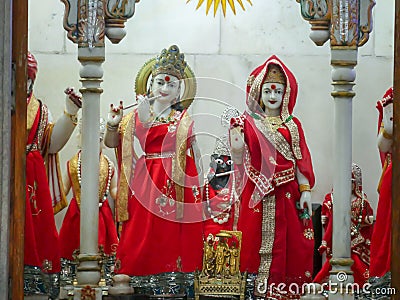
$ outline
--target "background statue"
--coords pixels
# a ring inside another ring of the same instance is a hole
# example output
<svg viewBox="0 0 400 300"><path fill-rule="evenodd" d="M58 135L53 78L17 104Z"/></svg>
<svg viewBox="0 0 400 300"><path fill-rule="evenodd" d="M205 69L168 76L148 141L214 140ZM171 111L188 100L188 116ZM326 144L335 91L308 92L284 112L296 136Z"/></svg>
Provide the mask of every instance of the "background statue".
<svg viewBox="0 0 400 300"><path fill-rule="evenodd" d="M115 255L118 243L117 230L112 211L108 200L110 196L115 200L117 192L117 176L113 162L103 153L104 144L103 140L105 129L105 119L100 119L100 144L99 167L99 205L98 244L103 250L106 255ZM67 171L64 177L64 190L67 195L72 187L73 197L70 202L60 230L60 239L61 257L69 260L73 260L74 251L79 250L80 246L80 217L81 189L81 149L67 162Z"/></svg>
<svg viewBox="0 0 400 300"><path fill-rule="evenodd" d="M230 134L231 151L235 167L242 176L240 199L241 205L237 229L243 232L240 270L258 274L255 287L255 294L275 293L275 290L268 290L265 283L269 286L273 283L300 284L311 281L313 266L314 236L311 222L309 222L311 210L311 189L315 182L311 158L300 121L292 115L297 96L297 83L293 74L276 56L272 56L265 63L258 67L250 74L247 84L247 109L242 116L232 119Z"/></svg>
<svg viewBox="0 0 400 300"><path fill-rule="evenodd" d="M361 286L369 279L370 252L370 246L373 226L373 210L362 187L362 175L361 170L357 165L353 163L352 168L351 224L351 257L354 262L350 269L353 271L354 281ZM319 251L322 253L326 252L327 259L319 273L315 276L314 281L321 283L329 279L329 273L331 266L329 261L332 256L333 210L334 203L333 198L333 193L328 193L325 197L321 211L321 219L325 232Z"/></svg>
<svg viewBox="0 0 400 300"><path fill-rule="evenodd" d="M393 138L392 140L393 126L393 88L389 88L386 92L382 100L378 101L377 106L379 113L379 120L378 145L381 155L383 167L382 174L378 189L379 193L379 197L376 218L371 244L371 254L370 277L382 277L390 271L391 257L391 228L392 224L391 220L392 200L392 162L391 157Z"/></svg>
<svg viewBox="0 0 400 300"><path fill-rule="evenodd" d="M233 172L233 161L231 157L228 136L228 134L216 139L215 149L211 155L210 169L208 173L203 192L203 199L206 203L206 208L205 235L212 234L214 236L222 230L236 230L236 224L234 218L236 211L238 214L238 198L236 193L235 180ZM239 112L234 107L229 107L223 111L221 118L221 124L228 129L231 117L239 116Z"/></svg>
<svg viewBox="0 0 400 300"><path fill-rule="evenodd" d="M187 95L187 91L193 90L194 79L179 48L174 45L166 49L162 50L161 54L144 65L137 78L136 83L137 90L147 79L143 74L152 75L149 91L146 95L137 95L138 105L131 113L123 117L123 104L116 108L112 106L108 116L105 145L117 148L120 179L117 198L117 211L118 221L123 222L117 256L116 272L134 276L143 276L168 272L193 272L201 269L203 241L203 237L201 192L199 186L198 170L195 157L199 162L193 132L193 123L186 109L192 101ZM144 153L138 158L133 148L133 143L137 139ZM181 89L184 89L183 95L181 99Z"/></svg>
<svg viewBox="0 0 400 300"><path fill-rule="evenodd" d="M46 105L34 96L33 89L38 69L37 61L29 51L27 57L28 66L27 75L27 124L28 138L26 148L26 204L24 246L24 290L25 294L46 293L53 298L57 297L59 291L58 284L58 278L60 270L60 252L58 234L53 215L66 206L67 202L64 194L57 153L62 149L70 137L77 123L77 113L81 105L81 96L70 87L65 91L66 95L64 114L53 124L50 113ZM38 283L36 275L42 272L51 275Z"/></svg>

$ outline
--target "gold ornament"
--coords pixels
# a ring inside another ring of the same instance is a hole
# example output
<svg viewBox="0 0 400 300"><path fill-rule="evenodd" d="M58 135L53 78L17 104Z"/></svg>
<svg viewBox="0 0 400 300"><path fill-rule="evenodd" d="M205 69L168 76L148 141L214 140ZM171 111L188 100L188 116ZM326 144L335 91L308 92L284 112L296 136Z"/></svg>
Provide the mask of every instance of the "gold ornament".
<svg viewBox="0 0 400 300"><path fill-rule="evenodd" d="M236 15L235 2L234 0L207 0L206 13L207 16L212 4L214 3L214 16L215 16L218 9L220 2L221 4L224 17L226 16L226 7L227 1L230 6L234 15ZM237 0L237 1L243 10L245 10L245 8L242 0ZM196 10L204 3L204 0L199 0ZM252 5L252 4L251 0L246 1ZM187 3L191 1L192 0L187 0Z"/></svg>
<svg viewBox="0 0 400 300"><path fill-rule="evenodd" d="M156 58L154 66L153 64L152 74L153 78L159 74L168 74L177 77L178 79L182 79L184 75L184 70L187 64L184 58L184 54L180 52L179 48L175 45L171 45L168 49L163 49L160 54Z"/></svg>
<svg viewBox="0 0 400 300"><path fill-rule="evenodd" d="M182 74L180 70L174 70L175 74L180 73L182 75L177 76L168 71L164 66L163 68L166 73L167 74L175 76L181 79L181 84L183 84L183 93L180 101L183 107L188 108L193 101L196 94L197 86L195 75L189 65L185 61L185 66L183 69ZM149 60L144 64L137 74L135 81L135 91L136 95L140 95L147 94L147 90L149 85L149 80L150 76L156 76L157 74L164 73L155 70L157 63L160 63L160 59L157 57ZM182 62L178 65L182 66Z"/></svg>
<svg viewBox="0 0 400 300"><path fill-rule="evenodd" d="M277 83L286 84L286 78L282 70L278 65L272 64L268 67L268 71L265 79L264 82Z"/></svg>

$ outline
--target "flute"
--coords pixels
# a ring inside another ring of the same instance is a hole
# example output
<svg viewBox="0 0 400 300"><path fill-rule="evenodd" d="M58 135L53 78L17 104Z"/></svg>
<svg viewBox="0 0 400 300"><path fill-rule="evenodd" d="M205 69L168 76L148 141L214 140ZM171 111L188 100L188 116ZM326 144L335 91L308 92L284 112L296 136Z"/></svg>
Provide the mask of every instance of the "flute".
<svg viewBox="0 0 400 300"><path fill-rule="evenodd" d="M146 98L148 99L143 101L152 101L157 99L161 97L161 95L158 95L150 98ZM123 107L123 110L128 109L134 107L138 105L138 103L134 103L134 104L126 106L127 107Z"/></svg>
<svg viewBox="0 0 400 300"><path fill-rule="evenodd" d="M215 176L218 177L226 175L233 173L234 173L234 170L230 170L232 171L229 171L221 173L216 174Z"/></svg>

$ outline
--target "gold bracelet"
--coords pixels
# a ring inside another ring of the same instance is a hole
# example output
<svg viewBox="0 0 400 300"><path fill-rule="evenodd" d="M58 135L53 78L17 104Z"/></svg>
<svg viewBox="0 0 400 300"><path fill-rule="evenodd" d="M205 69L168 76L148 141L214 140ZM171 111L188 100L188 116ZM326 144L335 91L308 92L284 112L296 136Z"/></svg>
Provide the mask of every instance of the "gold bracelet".
<svg viewBox="0 0 400 300"><path fill-rule="evenodd" d="M300 194L301 193L305 191L311 191L310 185L308 184L300 184L299 187Z"/></svg>
<svg viewBox="0 0 400 300"><path fill-rule="evenodd" d="M72 121L73 125L75 125L76 126L78 122L78 119L76 114L71 114L64 110L64 114Z"/></svg>
<svg viewBox="0 0 400 300"><path fill-rule="evenodd" d="M383 127L382 132L382 134L384 138L388 139L392 139L392 134L389 134Z"/></svg>

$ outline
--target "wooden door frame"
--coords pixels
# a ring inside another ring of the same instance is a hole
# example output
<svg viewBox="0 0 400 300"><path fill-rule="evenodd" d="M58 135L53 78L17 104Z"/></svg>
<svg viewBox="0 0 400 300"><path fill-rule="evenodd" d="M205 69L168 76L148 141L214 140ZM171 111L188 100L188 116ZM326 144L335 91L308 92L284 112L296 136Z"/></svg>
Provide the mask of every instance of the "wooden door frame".
<svg viewBox="0 0 400 300"><path fill-rule="evenodd" d="M10 184L11 188L10 210L11 214L10 225L9 254L10 270L9 299L24 300L24 285L23 281L24 265L24 234L25 212L26 170L26 142L27 138L26 123L26 86L27 70L26 66L28 37L28 0L12 0L12 59L14 74L14 89L13 100L15 104L11 117L11 180Z"/></svg>

